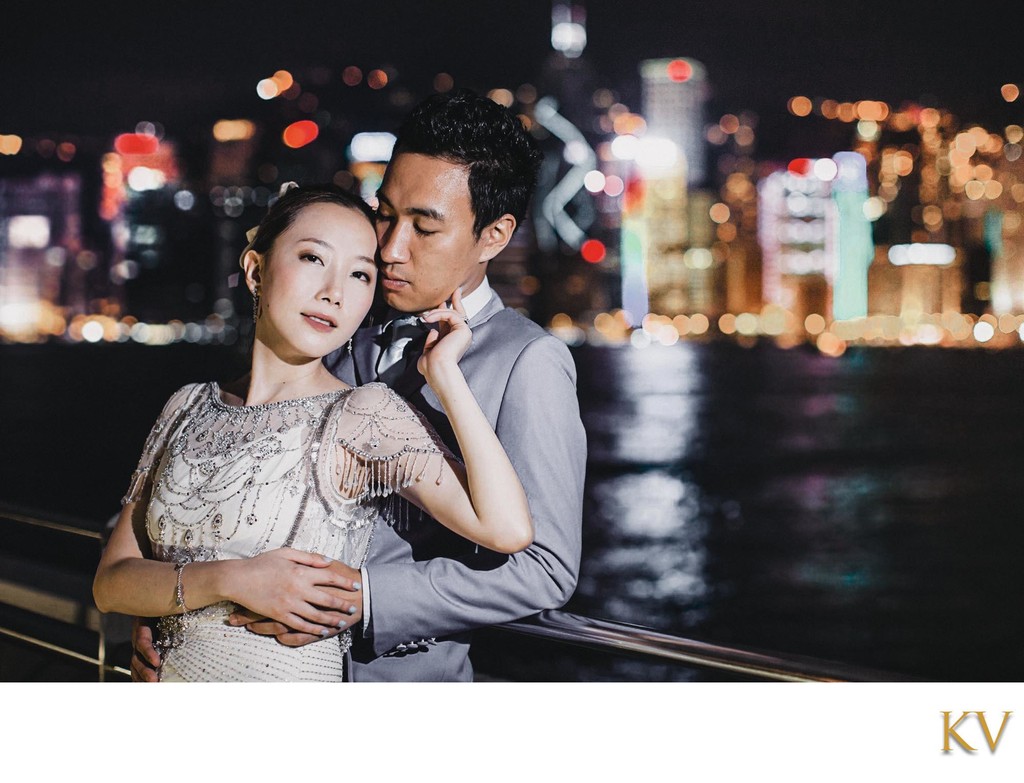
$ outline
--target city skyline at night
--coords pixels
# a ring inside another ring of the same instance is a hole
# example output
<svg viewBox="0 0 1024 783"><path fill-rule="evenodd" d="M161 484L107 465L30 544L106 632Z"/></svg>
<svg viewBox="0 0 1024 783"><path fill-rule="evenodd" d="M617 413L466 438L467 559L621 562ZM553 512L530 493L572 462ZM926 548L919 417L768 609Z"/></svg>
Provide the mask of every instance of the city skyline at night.
<svg viewBox="0 0 1024 783"><path fill-rule="evenodd" d="M965 330L979 343L1019 331L1024 289L1015 242L1024 184L1017 181L1019 86L991 50L1001 48L995 24L982 47L963 47L953 34L961 9L889 4L881 15L861 5L825 10L804 2L784 3L771 18L753 4L683 9L642 2L628 12L596 2L574 5L579 41L560 40L555 17L571 13L562 3L538 4L495 38L496 19L477 7L448 7L444 20L398 2L378 11L301 5L285 18L275 5L247 4L246 25L231 25L232 2L216 6L184 47L174 48L178 8L150 20L112 8L100 30L77 26L73 9L19 38L8 52L14 77L0 86L0 179L9 181L6 214L20 219L7 254L5 289L30 291L35 264L63 264L23 217L16 201L34 176L45 190L55 175L82 196L83 215L69 215L61 252L75 253L77 289L49 284L48 334L64 333L69 317L88 318L162 320L161 299L183 302L229 322L235 313L229 263L237 240L282 181L320 179L372 192L387 157L358 161L350 145L360 134L387 131L424 95L467 85L520 113L547 152L529 232L535 251L519 242L492 269L504 297L571 341L580 340L578 321L604 338L626 339L630 328L644 327L638 345L707 333L774 336L801 331L827 354L873 333L879 341L938 343ZM764 184L788 170L786 205L805 200L815 180L823 187L820 214L770 204ZM949 242L955 245L953 273L934 274L904 247ZM843 154L864 157L871 188L852 199L840 197ZM910 319L910 323L862 325L838 338L810 317ZM136 326L102 322L85 334L125 338ZM193 207L208 196L214 212L203 229ZM111 284L90 285L98 255ZM666 179L664 162L679 154L679 177ZM460 43L442 55L427 41ZM170 272L186 256L192 256L191 271ZM96 228L92 197L109 229ZM999 16L996 3L978 11L985 18ZM90 236L108 234L101 247L88 247ZM857 253L857 272L840 255ZM992 321L978 332L976 315ZM913 25L899 13L914 8ZM501 54L514 41L516 56Z"/></svg>

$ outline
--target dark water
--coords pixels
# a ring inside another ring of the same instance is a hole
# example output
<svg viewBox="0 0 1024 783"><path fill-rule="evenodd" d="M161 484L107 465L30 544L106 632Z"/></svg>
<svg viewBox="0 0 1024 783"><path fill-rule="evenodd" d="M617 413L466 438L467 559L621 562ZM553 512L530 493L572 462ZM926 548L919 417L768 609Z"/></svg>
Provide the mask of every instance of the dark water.
<svg viewBox="0 0 1024 783"><path fill-rule="evenodd" d="M1024 620L1016 605L1023 592L1024 518L1018 501L1024 464L1024 351L995 352L922 349L860 349L833 360L805 350L690 343L666 348L584 347L573 350L580 372L580 397L590 445L581 580L569 610L721 643L830 659L933 680L1014 681L1024 680ZM0 501L101 521L113 514L149 427L169 392L187 381L230 376L240 360L231 349L182 345L47 346L0 347ZM705 675L570 649L556 651L486 634L477 646L478 664L501 674L524 679L673 680Z"/></svg>

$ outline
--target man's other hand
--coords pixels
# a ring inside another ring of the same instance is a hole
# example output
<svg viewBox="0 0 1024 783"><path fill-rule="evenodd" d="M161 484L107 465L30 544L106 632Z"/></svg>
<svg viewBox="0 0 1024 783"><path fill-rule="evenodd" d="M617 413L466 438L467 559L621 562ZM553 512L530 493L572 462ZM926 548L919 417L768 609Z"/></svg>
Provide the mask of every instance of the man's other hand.
<svg viewBox="0 0 1024 783"><path fill-rule="evenodd" d="M133 622L132 641L133 654L131 662L131 679L135 682L159 682L158 670L161 662L160 655L153 644L154 640L153 627L150 620L136 617Z"/></svg>

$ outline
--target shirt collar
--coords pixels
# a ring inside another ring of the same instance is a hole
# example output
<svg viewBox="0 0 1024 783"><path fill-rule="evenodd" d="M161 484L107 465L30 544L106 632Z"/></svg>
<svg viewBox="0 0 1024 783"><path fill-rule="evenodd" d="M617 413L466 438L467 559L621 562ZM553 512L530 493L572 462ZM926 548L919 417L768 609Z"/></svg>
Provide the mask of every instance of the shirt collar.
<svg viewBox="0 0 1024 783"><path fill-rule="evenodd" d="M485 276L478 287L471 293L463 297L462 302L466 312L467 318L471 319L483 309L489 301L493 293L486 276Z"/></svg>

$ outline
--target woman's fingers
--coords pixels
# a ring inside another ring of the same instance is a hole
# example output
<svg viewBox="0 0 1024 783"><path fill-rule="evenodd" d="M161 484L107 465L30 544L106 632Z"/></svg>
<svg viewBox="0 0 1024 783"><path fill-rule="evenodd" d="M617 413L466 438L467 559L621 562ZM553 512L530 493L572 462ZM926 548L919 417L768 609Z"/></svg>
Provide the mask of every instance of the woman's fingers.
<svg viewBox="0 0 1024 783"><path fill-rule="evenodd" d="M468 328L468 320L463 312L452 309L435 309L423 314L420 318L426 323L444 323L452 328Z"/></svg>
<svg viewBox="0 0 1024 783"><path fill-rule="evenodd" d="M320 585L331 585L349 591L357 592L361 590L361 572L341 561L333 561L327 570L316 573L316 583Z"/></svg>
<svg viewBox="0 0 1024 783"><path fill-rule="evenodd" d="M316 599L318 604L304 603L294 607L293 616L301 619L302 624L288 623L291 628L298 631L326 636L328 632L349 627L352 623L356 608L351 602L337 602L336 610L328 609L326 604L321 605L319 601L331 601L331 596L324 594Z"/></svg>
<svg viewBox="0 0 1024 783"><path fill-rule="evenodd" d="M332 590L321 590L315 591L314 597L309 601L317 606L326 609L335 610L346 615L346 616L355 614L360 606L350 597Z"/></svg>
<svg viewBox="0 0 1024 783"><path fill-rule="evenodd" d="M451 299L451 308L463 316L464 319L468 320L462 298L462 288L460 285L453 293Z"/></svg>
<svg viewBox="0 0 1024 783"><path fill-rule="evenodd" d="M317 633L321 633L323 628L333 629L342 629L346 628L351 624L352 616L346 612L334 611L330 611L314 606L307 606L301 608L298 612L305 620L318 626Z"/></svg>

